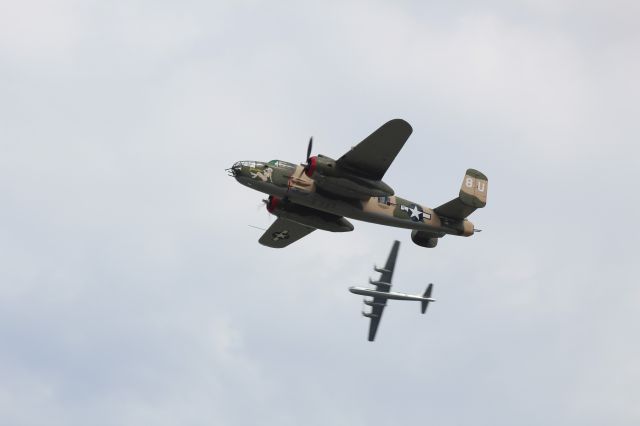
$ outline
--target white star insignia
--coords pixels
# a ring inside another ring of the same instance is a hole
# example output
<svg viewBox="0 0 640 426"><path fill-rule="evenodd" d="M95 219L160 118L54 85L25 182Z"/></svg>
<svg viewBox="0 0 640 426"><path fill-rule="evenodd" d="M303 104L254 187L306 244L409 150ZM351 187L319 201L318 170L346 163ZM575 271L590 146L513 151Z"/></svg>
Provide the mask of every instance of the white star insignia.
<svg viewBox="0 0 640 426"><path fill-rule="evenodd" d="M411 213L411 218L415 217L417 220L421 220L421 215L424 213L420 210L419 210L417 206L412 206L414 207L409 209L409 210Z"/></svg>

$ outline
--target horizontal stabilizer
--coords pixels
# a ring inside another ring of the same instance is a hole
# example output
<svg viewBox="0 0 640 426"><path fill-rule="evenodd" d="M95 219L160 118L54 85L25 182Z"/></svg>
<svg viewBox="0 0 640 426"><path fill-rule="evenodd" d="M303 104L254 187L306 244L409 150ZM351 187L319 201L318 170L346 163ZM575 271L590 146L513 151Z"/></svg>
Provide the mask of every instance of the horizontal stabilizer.
<svg viewBox="0 0 640 426"><path fill-rule="evenodd" d="M434 284L430 283L425 291L423 295L423 298L429 300L422 300L421 303L421 310L422 314L425 314L428 307L428 304L432 301L431 297L433 288L433 285Z"/></svg>
<svg viewBox="0 0 640 426"><path fill-rule="evenodd" d="M484 174L474 169L467 169L458 197L434 209L437 214L446 217L461 220L467 217L477 209L486 206L488 186L488 179Z"/></svg>

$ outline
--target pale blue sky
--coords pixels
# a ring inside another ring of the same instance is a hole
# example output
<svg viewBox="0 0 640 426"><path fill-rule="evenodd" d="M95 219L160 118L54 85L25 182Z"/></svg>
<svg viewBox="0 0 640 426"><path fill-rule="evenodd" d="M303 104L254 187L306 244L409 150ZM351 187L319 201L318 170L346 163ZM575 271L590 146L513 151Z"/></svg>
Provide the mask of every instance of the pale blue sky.
<svg viewBox="0 0 640 426"><path fill-rule="evenodd" d="M121 1L26 0L0 3L0 418L3 425L350 425L431 423L441 425L637 425L640 421L640 327L638 273L638 168L640 41L637 2L520 1L462 2L391 2ZM281 252L258 245L259 232L246 225L267 226L270 219L259 205L262 195L236 183L223 170L239 159L303 161L309 135L315 136L315 151L336 158L383 123L398 116L410 122L415 131L384 179L401 195L434 207L455 196L466 167L481 169L490 178L489 206L472 217L484 232L468 239L447 237L433 251L412 245L408 231L355 222L356 231L346 234L315 233ZM394 239L402 240L395 288L417 293L434 281L436 302L424 318L414 304L390 303L374 344L366 341L367 320L360 316L361 299L347 292L347 286L366 283L373 262L383 262Z"/></svg>

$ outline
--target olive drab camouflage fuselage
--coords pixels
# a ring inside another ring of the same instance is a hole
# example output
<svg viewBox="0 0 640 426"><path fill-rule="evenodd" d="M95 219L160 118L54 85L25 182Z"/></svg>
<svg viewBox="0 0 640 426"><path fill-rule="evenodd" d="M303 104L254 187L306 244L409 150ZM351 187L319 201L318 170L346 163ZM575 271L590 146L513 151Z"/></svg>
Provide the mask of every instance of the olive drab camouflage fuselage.
<svg viewBox="0 0 640 426"><path fill-rule="evenodd" d="M331 214L379 224L428 232L436 234L440 237L449 234L468 236L474 234L474 226L468 219L453 220L440 216L431 208L395 195L375 197L371 197L366 200L357 200L341 199L318 193L314 179L304 173L303 166L277 160L266 163L257 161L245 161L236 163L235 167L237 171L235 177L240 183L263 193L291 201L297 204ZM486 178L478 180L484 176L470 168L464 178L461 194L480 207L484 201L483 194L486 194L487 186Z"/></svg>
<svg viewBox="0 0 640 426"><path fill-rule="evenodd" d="M365 173L340 163L349 153L337 162L325 156L311 157L307 166L276 160L267 162L253 161L236 162L228 172L240 183L270 196L265 202L269 211L279 217L303 227L299 235L284 226L268 230L260 242L273 247L283 247L316 229L338 232L350 231L354 228L344 217L378 224L414 230L411 237L415 243L427 247L435 247L437 239L447 235L470 236L474 234L474 225L465 218L476 209L485 206L488 187L487 177L475 169L467 169L458 197L434 209L395 195L393 189L380 179L403 144L403 139L390 158L385 158L381 174ZM384 144L384 131L393 126L409 126L402 120L394 120L384 125L360 144L371 150ZM372 153L355 151L353 163L364 163ZM374 170L377 164L373 161L365 166ZM283 241L292 237L290 241Z"/></svg>

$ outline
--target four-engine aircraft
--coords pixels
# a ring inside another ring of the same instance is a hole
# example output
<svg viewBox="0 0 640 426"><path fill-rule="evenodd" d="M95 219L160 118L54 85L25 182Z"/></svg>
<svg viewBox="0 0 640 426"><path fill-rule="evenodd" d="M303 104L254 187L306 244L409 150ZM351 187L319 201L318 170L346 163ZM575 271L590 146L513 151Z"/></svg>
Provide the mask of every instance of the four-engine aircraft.
<svg viewBox="0 0 640 426"><path fill-rule="evenodd" d="M439 238L448 235L471 236L476 231L473 224L466 218L474 211L485 206L488 188L488 181L485 175L474 169L467 169L458 197L434 209L396 196L394 190L382 180L387 170L411 134L413 128L403 119L394 119L383 125L337 160L321 155L311 156L313 139L309 139L306 163L298 165L283 161L275 160L269 162L249 161L236 162L228 171L238 182L270 196L264 201L269 212L277 216L277 220L268 228L259 241L263 245L275 248L283 248L318 229L334 232L352 231L354 227L345 217L384 225L410 229L413 242L421 246L431 248L436 246Z"/></svg>
<svg viewBox="0 0 640 426"><path fill-rule="evenodd" d="M369 280L369 283L377 287L375 289L360 287L350 287L349 291L355 294L372 297L372 300L365 299L364 303L372 308L370 313L362 312L363 316L370 318L370 324L368 338L369 341L374 341L380 320L388 299L419 301L421 302L421 313L425 313L429 303L436 300L431 297L433 284L429 284L423 295L415 295L393 292L390 291L392 278L398 253L400 242L396 240L393 245L390 253L384 268L378 268L374 266L375 271L381 273L380 277L377 281Z"/></svg>

